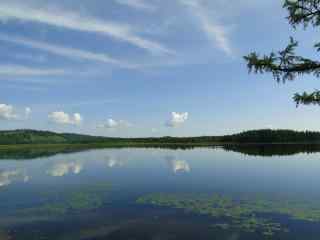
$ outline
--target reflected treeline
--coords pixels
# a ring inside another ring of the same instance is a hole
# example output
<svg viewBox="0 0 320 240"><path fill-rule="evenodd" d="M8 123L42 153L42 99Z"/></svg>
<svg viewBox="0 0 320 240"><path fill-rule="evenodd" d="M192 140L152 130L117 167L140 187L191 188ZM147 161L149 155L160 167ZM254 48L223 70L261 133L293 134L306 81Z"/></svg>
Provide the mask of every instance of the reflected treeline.
<svg viewBox="0 0 320 240"><path fill-rule="evenodd" d="M320 152L320 145L318 144L234 144L230 145L226 145L222 146L222 149L229 151L236 152L251 156L283 156L294 155L302 153L308 153L306 154L316 153Z"/></svg>
<svg viewBox="0 0 320 240"><path fill-rule="evenodd" d="M41 146L18 146L0 149L0 160L4 159L25 160L53 156L59 154L63 154L79 152L88 150L91 149L87 147L75 146L71 146L49 145L47 146L45 145Z"/></svg>
<svg viewBox="0 0 320 240"><path fill-rule="evenodd" d="M80 152L89 150L104 149L114 149L137 148L144 148L161 149L182 150L186 150L193 149L199 147L213 147L209 145L205 146L178 144L138 144L118 145L90 144L78 145L74 144L68 145L53 144L49 145L26 145L28 146L21 145L17 145L12 147L4 148L0 148L0 159L26 160L53 156L59 154L63 154Z"/></svg>
<svg viewBox="0 0 320 240"><path fill-rule="evenodd" d="M53 156L59 154L64 154L80 152L89 150L104 149L117 149L132 148L157 149L180 150L189 150L197 148L223 149L227 151L231 151L254 156L278 156L293 155L301 153L315 153L320 152L320 144L224 144L204 145L182 144L130 144L121 146L117 145L98 145L94 144L76 145L60 145L38 145L34 146L30 145L26 146L20 145L7 148L0 148L0 159L26 160ZM114 165L113 161L111 159L109 164Z"/></svg>

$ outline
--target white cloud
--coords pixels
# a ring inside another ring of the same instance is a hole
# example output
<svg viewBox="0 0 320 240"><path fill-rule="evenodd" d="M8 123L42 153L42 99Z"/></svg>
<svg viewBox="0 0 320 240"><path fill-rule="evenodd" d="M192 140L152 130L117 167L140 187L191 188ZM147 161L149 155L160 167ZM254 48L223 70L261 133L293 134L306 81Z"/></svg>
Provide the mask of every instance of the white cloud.
<svg viewBox="0 0 320 240"><path fill-rule="evenodd" d="M60 75L65 75L66 73L66 71L62 69L43 69L28 67L17 65L0 65L0 76L18 76L16 77L23 76L41 76Z"/></svg>
<svg viewBox="0 0 320 240"><path fill-rule="evenodd" d="M74 113L73 115L69 115L69 114L62 111L57 111L59 112L54 112L50 113L48 117L50 121L54 122L53 123L69 125L79 125L83 121L82 116L78 113Z"/></svg>
<svg viewBox="0 0 320 240"><path fill-rule="evenodd" d="M16 114L13 106L4 104L0 104L0 119L6 120L10 120L17 119L18 117L18 115Z"/></svg>
<svg viewBox="0 0 320 240"><path fill-rule="evenodd" d="M46 9L38 9L22 5L16 5L0 2L0 20L6 21L11 20L18 20L23 21L36 22L69 29L79 31L92 32L109 36L120 41L129 43L137 47L147 50L152 53L159 54L172 54L173 52L159 43L141 37L137 35L132 27L112 22L105 21L91 17L82 16L78 13L74 12L69 12L59 9L60 10Z"/></svg>
<svg viewBox="0 0 320 240"><path fill-rule="evenodd" d="M220 24L215 21L210 17L210 13L206 7L205 7L201 1L197 0L179 0L180 3L189 8L190 12L199 22L200 26L202 30L207 36L208 38L214 42L214 44L228 55L232 55L233 51L230 42L227 29L224 25Z"/></svg>
<svg viewBox="0 0 320 240"><path fill-rule="evenodd" d="M134 8L138 10L151 11L155 11L156 9L156 7L155 6L150 4L143 0L115 0L117 3L128 6L132 8Z"/></svg>
<svg viewBox="0 0 320 240"><path fill-rule="evenodd" d="M48 52L48 53L76 60L86 60L99 62L112 64L124 68L136 68L135 64L130 64L120 60L115 59L106 54L98 53L82 50L71 48L67 48L46 43L32 40L20 37L11 37L6 35L0 34L0 40L12 43L23 45L27 47L44 51ZM1 67L0 69L0 75L1 73Z"/></svg>
<svg viewBox="0 0 320 240"><path fill-rule="evenodd" d="M30 116L30 115L32 112L31 108L27 107L25 109L25 117L27 120Z"/></svg>
<svg viewBox="0 0 320 240"><path fill-rule="evenodd" d="M132 126L132 124L124 120L116 120L109 118L111 119L108 119L106 123L100 125L100 127L106 128L108 129L112 129L127 128Z"/></svg>
<svg viewBox="0 0 320 240"><path fill-rule="evenodd" d="M74 116L74 122L77 123L81 123L82 121L82 117L79 113L75 113Z"/></svg>
<svg viewBox="0 0 320 240"><path fill-rule="evenodd" d="M119 126L119 122L117 122L117 121L112 119L108 119L106 125L104 125L108 128L115 128Z"/></svg>
<svg viewBox="0 0 320 240"><path fill-rule="evenodd" d="M171 114L171 118L168 122L167 120L166 126L171 127L177 127L184 123L188 120L189 114L188 112L183 113L173 112Z"/></svg>
<svg viewBox="0 0 320 240"><path fill-rule="evenodd" d="M0 104L0 120L26 120L30 117L31 111L32 113L31 108L27 107L24 109L24 113L22 110L17 110L15 106L4 104Z"/></svg>
<svg viewBox="0 0 320 240"><path fill-rule="evenodd" d="M72 173L76 175L80 173L83 169L83 164L78 162L69 162L65 163L58 163L48 170L47 169L47 174L53 177L61 177L69 174Z"/></svg>

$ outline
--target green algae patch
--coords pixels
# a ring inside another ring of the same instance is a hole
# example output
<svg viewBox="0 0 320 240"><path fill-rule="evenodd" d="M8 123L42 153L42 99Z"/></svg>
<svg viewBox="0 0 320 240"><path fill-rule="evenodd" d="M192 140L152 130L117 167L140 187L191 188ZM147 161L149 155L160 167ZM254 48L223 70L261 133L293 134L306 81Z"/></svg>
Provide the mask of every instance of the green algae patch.
<svg viewBox="0 0 320 240"><path fill-rule="evenodd" d="M139 204L147 204L157 206L181 209L187 212L198 214L207 215L223 221L212 225L211 227L218 228L225 230L230 229L236 229L248 232L258 232L266 236L272 236L278 232L288 232L289 230L273 219L271 216L275 214L278 215L284 215L292 219L304 221L319 222L320 220L320 207L318 204L304 201L285 201L278 199L263 199L260 197L247 198L249 197L239 198L234 198L217 194L211 195L179 194L164 194L158 193L141 197L135 201Z"/></svg>
<svg viewBox="0 0 320 240"><path fill-rule="evenodd" d="M108 195L111 189L111 184L98 184L94 185L83 186L79 187L70 189L72 190L58 191L51 190L46 193L42 193L43 204L35 207L25 209L20 212L25 214L58 216L73 213L77 213L83 211L87 211L94 210L98 209L108 202Z"/></svg>

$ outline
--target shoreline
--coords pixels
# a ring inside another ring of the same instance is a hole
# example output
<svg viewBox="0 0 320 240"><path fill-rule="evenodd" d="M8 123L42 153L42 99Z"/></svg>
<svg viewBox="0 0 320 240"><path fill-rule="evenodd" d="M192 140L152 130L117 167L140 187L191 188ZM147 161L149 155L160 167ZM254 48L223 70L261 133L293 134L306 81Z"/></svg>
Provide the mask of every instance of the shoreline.
<svg viewBox="0 0 320 240"><path fill-rule="evenodd" d="M163 147L168 146L168 147L172 146L198 147L215 147L232 145L245 146L268 146L276 145L274 146L285 145L320 145L320 142L261 142L250 142L246 143L232 142L214 142L206 143L208 142L198 143L188 143L178 142L174 143L170 142L166 143L149 143L137 142L139 143L133 142L124 143L118 142L120 143L64 143L57 143L35 144L12 144L0 145L0 150L14 149L27 148L44 148L49 147L47 148L70 147L79 148L83 147L94 148L106 148L119 147L123 148L128 147Z"/></svg>

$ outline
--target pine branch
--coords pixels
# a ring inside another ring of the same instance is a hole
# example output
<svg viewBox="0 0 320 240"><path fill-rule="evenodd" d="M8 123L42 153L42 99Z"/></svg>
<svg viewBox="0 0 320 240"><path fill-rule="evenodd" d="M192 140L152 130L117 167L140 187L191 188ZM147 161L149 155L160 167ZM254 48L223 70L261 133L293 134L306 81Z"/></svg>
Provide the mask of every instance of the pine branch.
<svg viewBox="0 0 320 240"><path fill-rule="evenodd" d="M276 80L285 82L287 80L294 80L298 75L309 74L311 73L318 77L320 76L320 62L298 56L295 55L295 50L299 43L290 38L290 42L287 47L283 50L278 52L277 54L275 53L261 57L255 52L250 54L244 58L247 62L247 66L250 72L258 73L262 73L271 72ZM320 44L317 44L318 47L320 51Z"/></svg>
<svg viewBox="0 0 320 240"><path fill-rule="evenodd" d="M319 26L320 24L320 0L285 0L283 7L287 9L289 13L289 15L287 18L292 26L295 27L300 24L303 24L305 28L306 27L310 24L314 26Z"/></svg>
<svg viewBox="0 0 320 240"><path fill-rule="evenodd" d="M320 105L320 91L318 90L317 90L312 93L303 92L302 94L296 93L293 98L297 105L298 107L300 104L309 105L311 104L316 105Z"/></svg>
<svg viewBox="0 0 320 240"><path fill-rule="evenodd" d="M288 46L283 50L276 53L272 52L271 54L260 57L257 53L254 52L244 57L245 61L246 61L249 72L260 73L272 73L274 77L278 82L282 80L284 82L288 80L293 80L300 75L311 74L316 77L320 77L320 61L309 59L295 54L295 51L298 46L298 42L291 37ZM283 7L287 9L289 13L287 18L290 24L295 28L301 24L306 28L310 25L314 27L320 26L320 0L285 0ZM312 93L303 92L302 94L296 93L293 98L297 105L304 104L308 105L311 104L315 104L320 105L320 91L317 90ZM320 52L320 42L314 45L317 52Z"/></svg>

